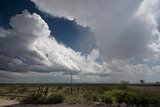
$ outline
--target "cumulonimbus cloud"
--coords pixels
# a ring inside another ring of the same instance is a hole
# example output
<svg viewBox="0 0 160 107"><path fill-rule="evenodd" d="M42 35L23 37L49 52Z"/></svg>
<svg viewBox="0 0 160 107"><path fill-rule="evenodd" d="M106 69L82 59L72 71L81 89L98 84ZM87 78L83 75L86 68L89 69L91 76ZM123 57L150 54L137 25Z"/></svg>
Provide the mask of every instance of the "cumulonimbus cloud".
<svg viewBox="0 0 160 107"><path fill-rule="evenodd" d="M10 24L12 27L12 29L4 30L6 29L1 28L2 33L0 37L0 69L3 70L7 71L24 72L30 71L41 72L53 72L74 73L94 73L103 71L103 70L102 66L95 61L97 57L98 59L99 54L99 50L95 49L89 55L88 53L87 57L80 54L80 52L76 52L70 48L58 43L53 36L50 35L50 31L48 26L45 22L40 16L35 13L31 14L26 10L22 12L23 13L12 17L10 20Z"/></svg>
<svg viewBox="0 0 160 107"><path fill-rule="evenodd" d="M113 58L124 59L128 59L138 57L144 58L145 57L149 54L150 57L153 50L149 47L151 47L155 49L159 43L158 41L153 41L153 30L157 29L158 24L157 20L159 20L159 0L146 0L142 1L138 0L131 1L133 0L125 0L121 1L113 0L103 0L99 1L95 0L89 1L91 0L81 0L77 1L73 0L58 0L60 1L54 0L30 0L35 3L38 8L42 11L51 15L51 16L64 17L70 20L76 19L74 20L76 20L78 24L85 26L89 26L95 35L97 40L97 44L100 51L101 56L104 61L112 60Z"/></svg>
<svg viewBox="0 0 160 107"><path fill-rule="evenodd" d="M147 79L154 75L155 78L152 80L158 80L155 75L155 70L154 72L151 66L153 62L155 67L159 69L158 64L160 61L160 50L159 52L160 36L159 30L160 22L160 13L159 8L160 0L125 0L121 1L113 0L103 0L99 1L95 0L81 0L77 1L73 0L58 0L60 1L54 0L30 0L34 2L38 9L52 16L68 18L66 19L71 20L76 20L79 25L85 26L89 26L94 34L96 38L97 47L100 51L100 55L101 59L105 62L109 71L111 71L111 76L119 80L124 78L135 81L141 78L146 78ZM132 63L133 59L137 63L135 64ZM151 63L149 64L146 63Z"/></svg>
<svg viewBox="0 0 160 107"><path fill-rule="evenodd" d="M137 82L141 79L146 79L153 81L159 81L159 77L160 73L159 71L160 53L159 48L160 44L159 37L159 23L160 17L159 12L159 0L126 0L122 1L112 0L103 0L99 1L95 0L81 0L77 1L73 0L32 0L40 10L52 16L68 18L66 19L71 20L75 19L79 25L85 26L89 26L96 37L96 41L98 49L93 49L91 53L85 56L81 55L81 52L76 52L70 48L58 43L55 38L50 35L50 31L48 26L45 22L40 16L35 13L31 15L29 12L25 11L21 14L12 17L10 21L10 25L12 26L12 29L8 29L0 28L0 69L6 71L15 71L24 72L28 71L45 72L55 72L72 73L99 74L100 78L97 77L100 82L102 78L108 82L110 81L115 82L119 81L123 79L129 80L132 82ZM99 64L96 60L99 56L101 60ZM146 63L154 63L154 67ZM89 78L83 78L85 82ZM80 81L82 76L78 76L79 79ZM135 59L144 60L140 61ZM107 78L104 78L106 74Z"/></svg>

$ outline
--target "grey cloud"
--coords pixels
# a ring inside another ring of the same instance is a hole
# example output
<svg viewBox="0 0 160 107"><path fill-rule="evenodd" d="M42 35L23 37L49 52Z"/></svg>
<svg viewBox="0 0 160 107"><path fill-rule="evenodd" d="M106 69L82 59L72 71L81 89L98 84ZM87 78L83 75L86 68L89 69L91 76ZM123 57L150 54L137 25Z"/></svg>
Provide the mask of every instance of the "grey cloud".
<svg viewBox="0 0 160 107"><path fill-rule="evenodd" d="M136 20L131 23L133 24L131 24L123 31L119 35L113 42L111 47L109 47L113 49L112 50L107 52L110 53L111 57L114 56L118 58L128 58L126 59L138 57L144 58L145 57L145 53L148 53L146 52L151 51L148 47L148 46L151 41L151 32L152 32L149 27L145 24L145 22L138 20Z"/></svg>
<svg viewBox="0 0 160 107"><path fill-rule="evenodd" d="M120 57L121 59L121 55L117 54L120 52L114 52L114 50L119 50L119 47L114 46L117 45L112 43L120 41L116 41L116 39L118 39L120 34L128 27L132 20L132 16L138 8L139 4L140 6L140 1L138 0L133 1L129 0L120 1L114 0L103 0L99 1L93 0L92 1L88 0L82 0L78 1L70 0L67 1L61 0L57 2L56 0L48 0L44 2L45 1L39 0L32 0L37 6L39 9L51 15L68 18L70 20L74 19L76 20L78 24L90 27L92 31L95 35L97 41L96 42L99 49L100 49L103 60L107 61L109 57L110 58L115 57ZM124 51L122 54L126 55L127 57L133 55L128 55L126 54L131 54L129 49L130 47L128 48L123 48L119 51ZM126 35L127 38L131 37L130 35ZM121 40L120 42L126 42L125 41L125 40Z"/></svg>
<svg viewBox="0 0 160 107"><path fill-rule="evenodd" d="M70 0L64 1L66 0L45 0L47 1L39 0L30 0L35 3L38 8L42 11L51 15L55 16L68 18L70 20L74 19L76 20L78 24L85 26L89 26L96 37L96 41L98 48L99 48L102 59L105 61L111 60L115 58L122 59L129 59L137 57L139 57L143 58L147 56L146 53L153 53L149 50L148 46L152 43L154 43L153 39L154 39L152 32L154 31L153 27L158 25L153 24L155 23L159 25L157 22L151 22L159 19L159 11L157 11L159 8L158 3L160 2L157 0L146 0L142 1L138 0L125 0L121 1L115 0L103 0L99 1L93 0L82 0L78 1ZM154 51L155 48L159 49L158 48L156 42L155 45L157 46L152 47Z"/></svg>

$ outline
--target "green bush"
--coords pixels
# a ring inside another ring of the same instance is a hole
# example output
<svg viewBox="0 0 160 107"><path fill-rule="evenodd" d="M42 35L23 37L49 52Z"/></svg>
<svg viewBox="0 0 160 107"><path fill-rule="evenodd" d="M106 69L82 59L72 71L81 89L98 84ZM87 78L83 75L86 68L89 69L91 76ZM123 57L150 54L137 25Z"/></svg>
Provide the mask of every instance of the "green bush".
<svg viewBox="0 0 160 107"><path fill-rule="evenodd" d="M126 95L125 93L125 96L123 100L123 101L129 105L136 104L137 104L138 100L137 102L138 99L137 92L132 91L128 91Z"/></svg>
<svg viewBox="0 0 160 107"><path fill-rule="evenodd" d="M64 101L65 97L63 93L58 92L56 93L55 93L49 96L44 96L44 95L40 93L38 94L34 93L28 96L21 101L22 103L27 104L55 104L62 103Z"/></svg>
<svg viewBox="0 0 160 107"><path fill-rule="evenodd" d="M31 94L23 99L22 100L21 102L25 104L34 104L43 103L42 99L44 99L43 95L39 93L40 94L34 93L32 94Z"/></svg>
<svg viewBox="0 0 160 107"><path fill-rule="evenodd" d="M102 102L106 103L107 104L112 104L113 103L113 99L114 99L110 92L109 91L105 93L102 95Z"/></svg>
<svg viewBox="0 0 160 107"><path fill-rule="evenodd" d="M46 98L45 103L51 104L55 104L62 103L64 101L65 97L63 93L59 92L55 93L51 95Z"/></svg>
<svg viewBox="0 0 160 107"><path fill-rule="evenodd" d="M114 98L115 96L115 99L117 103L122 103L124 101L124 97L125 98L127 93L123 90L119 90L116 89L112 90L111 94Z"/></svg>
<svg viewBox="0 0 160 107"><path fill-rule="evenodd" d="M97 94L93 94L92 99L92 101L95 101L93 102L98 101L98 95Z"/></svg>
<svg viewBox="0 0 160 107"><path fill-rule="evenodd" d="M86 93L88 94L83 94L83 98L84 98L88 101L95 101L93 102L98 101L98 94Z"/></svg>
<svg viewBox="0 0 160 107"><path fill-rule="evenodd" d="M138 92L139 91L127 90L123 90L115 89L111 91L107 91L107 92L103 94L102 98L102 102L105 102L107 104L111 104L115 102L116 103L125 103L129 105L134 105L132 104L140 105L144 105L155 104L159 104L159 100L155 100L157 99L146 94Z"/></svg>

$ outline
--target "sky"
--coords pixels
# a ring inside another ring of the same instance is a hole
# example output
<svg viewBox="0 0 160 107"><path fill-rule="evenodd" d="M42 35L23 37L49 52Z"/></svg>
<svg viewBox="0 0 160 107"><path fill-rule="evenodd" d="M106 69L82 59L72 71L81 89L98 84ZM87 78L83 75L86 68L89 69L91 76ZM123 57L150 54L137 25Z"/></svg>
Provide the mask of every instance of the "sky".
<svg viewBox="0 0 160 107"><path fill-rule="evenodd" d="M70 74L73 74L74 82L97 83L118 83L122 80L130 81L132 83L139 83L140 80L144 80L149 83L154 83L160 81L160 5L160 0L103 0L99 1L95 0L0 0L0 82L5 83L28 83L45 83L70 82Z"/></svg>

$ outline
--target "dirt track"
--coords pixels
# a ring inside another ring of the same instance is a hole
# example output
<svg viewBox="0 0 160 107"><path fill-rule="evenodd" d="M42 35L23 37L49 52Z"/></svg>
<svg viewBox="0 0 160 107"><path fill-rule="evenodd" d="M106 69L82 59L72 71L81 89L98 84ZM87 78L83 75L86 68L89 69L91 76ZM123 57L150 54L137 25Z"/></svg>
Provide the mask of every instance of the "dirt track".
<svg viewBox="0 0 160 107"><path fill-rule="evenodd" d="M1 99L3 98L0 98L0 107L6 106L10 105L19 104L19 102L15 100L3 99L5 98Z"/></svg>
<svg viewBox="0 0 160 107"><path fill-rule="evenodd" d="M64 104L59 104L45 105L31 105L27 104L29 105L18 105L6 106L9 107L97 107L93 105L91 105L77 104L72 105Z"/></svg>

